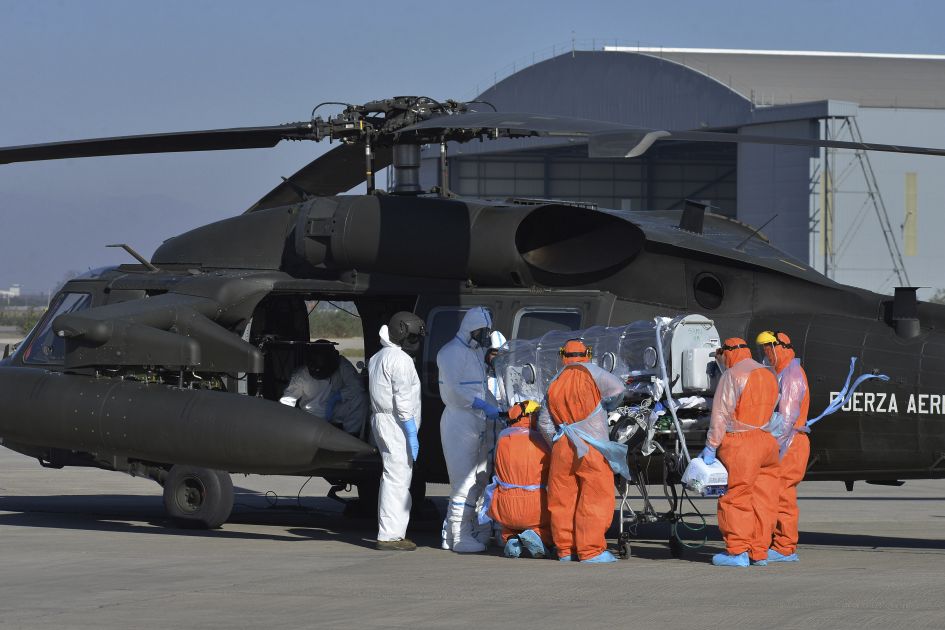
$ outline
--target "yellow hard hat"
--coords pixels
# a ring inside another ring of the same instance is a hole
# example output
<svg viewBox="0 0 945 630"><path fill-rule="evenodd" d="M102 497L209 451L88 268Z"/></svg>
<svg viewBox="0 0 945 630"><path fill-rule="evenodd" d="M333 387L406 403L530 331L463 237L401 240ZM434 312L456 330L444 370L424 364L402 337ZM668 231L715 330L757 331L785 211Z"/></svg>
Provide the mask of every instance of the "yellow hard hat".
<svg viewBox="0 0 945 630"><path fill-rule="evenodd" d="M776 334L772 331L763 331L757 335L755 342L757 345L761 345L772 344L780 345L781 342L777 339Z"/></svg>

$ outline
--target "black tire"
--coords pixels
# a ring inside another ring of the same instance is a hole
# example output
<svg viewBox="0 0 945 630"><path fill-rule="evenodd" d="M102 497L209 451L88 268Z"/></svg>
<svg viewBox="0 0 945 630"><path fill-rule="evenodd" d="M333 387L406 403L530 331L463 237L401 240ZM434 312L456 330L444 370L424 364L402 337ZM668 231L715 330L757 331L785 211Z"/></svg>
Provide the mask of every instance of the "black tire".
<svg viewBox="0 0 945 630"><path fill-rule="evenodd" d="M682 559L684 552L684 547L680 539L675 536L671 536L668 542L669 547L672 557L676 559Z"/></svg>
<svg viewBox="0 0 945 630"><path fill-rule="evenodd" d="M226 522L232 511L234 495L232 480L227 472L185 465L173 465L164 482L163 498L166 512L179 526L212 529L218 528Z"/></svg>

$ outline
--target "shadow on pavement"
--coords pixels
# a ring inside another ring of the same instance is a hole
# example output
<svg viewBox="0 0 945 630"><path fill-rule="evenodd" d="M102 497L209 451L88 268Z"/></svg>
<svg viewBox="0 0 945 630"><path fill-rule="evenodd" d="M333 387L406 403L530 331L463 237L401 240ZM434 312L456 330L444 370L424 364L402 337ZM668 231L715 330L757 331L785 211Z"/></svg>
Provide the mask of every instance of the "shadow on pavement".
<svg viewBox="0 0 945 630"><path fill-rule="evenodd" d="M211 531L180 526L165 515L162 498L158 496L109 494L79 495L0 496L0 513L0 526L34 527L217 538L251 540L304 541L313 539L336 540L359 546L372 546L377 526L375 511L364 515L355 510L345 510L346 505L326 497L280 497L236 487L233 512L223 528ZM428 501L411 521L411 531L429 532L430 543L438 542L442 518L436 506ZM227 525L269 525L281 529L270 532L235 531Z"/></svg>

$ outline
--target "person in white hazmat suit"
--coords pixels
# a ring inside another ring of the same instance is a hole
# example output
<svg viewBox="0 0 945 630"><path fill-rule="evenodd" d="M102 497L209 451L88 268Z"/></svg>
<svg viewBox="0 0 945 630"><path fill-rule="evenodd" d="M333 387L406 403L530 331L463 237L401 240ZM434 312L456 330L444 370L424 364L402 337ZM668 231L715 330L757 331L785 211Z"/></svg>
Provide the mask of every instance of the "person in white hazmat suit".
<svg viewBox="0 0 945 630"><path fill-rule="evenodd" d="M411 507L411 497L409 492L413 469L419 450L417 435L421 420L421 395L420 382L412 356L418 353L425 330L423 321L412 313L399 311L391 319L389 324L381 327L379 333L382 348L370 358L368 369L372 412L371 421L372 433L382 459L383 469L379 490L377 548L383 550L415 550L416 544L405 538Z"/></svg>
<svg viewBox="0 0 945 630"><path fill-rule="evenodd" d="M490 334L488 347L485 353L487 403L493 404L502 412L508 412L505 400L505 389L501 376L497 375L493 361L500 351L507 343L507 338L499 331L495 330ZM490 482L493 476L495 453L498 436L506 424L501 418L486 420L480 443L479 465L477 471L476 487L480 486L484 489ZM473 531L474 538L485 545L490 538L498 538L502 528L495 522L481 524L478 518L474 520ZM481 498L478 502L476 513L480 513L482 505Z"/></svg>
<svg viewBox="0 0 945 630"><path fill-rule="evenodd" d="M350 362L337 351L335 343L320 338L310 347L306 357L306 364L294 372L279 402L291 406L297 405L307 412L321 418L355 436L360 436L368 415L368 399L361 376Z"/></svg>
<svg viewBox="0 0 945 630"><path fill-rule="evenodd" d="M466 312L456 335L437 354L440 396L445 406L440 425L442 446L451 487L451 491L442 540L442 547L460 553L473 553L485 551L485 545L474 537L477 503L485 487L485 476L478 473L484 466L483 443L487 420L496 421L499 410L487 388L485 352L489 345L492 322L491 316L484 307L476 306Z"/></svg>

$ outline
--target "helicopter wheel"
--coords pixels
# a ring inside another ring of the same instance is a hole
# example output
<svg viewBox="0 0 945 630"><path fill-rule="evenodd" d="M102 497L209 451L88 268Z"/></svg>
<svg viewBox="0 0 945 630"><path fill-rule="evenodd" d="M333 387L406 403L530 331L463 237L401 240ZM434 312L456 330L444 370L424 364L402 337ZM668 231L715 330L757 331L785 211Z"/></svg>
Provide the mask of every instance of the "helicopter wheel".
<svg viewBox="0 0 945 630"><path fill-rule="evenodd" d="M183 465L174 465L170 469L164 482L163 500L167 514L181 526L211 529L219 528L229 517L232 510L234 495L232 481L228 473L209 469Z"/></svg>

